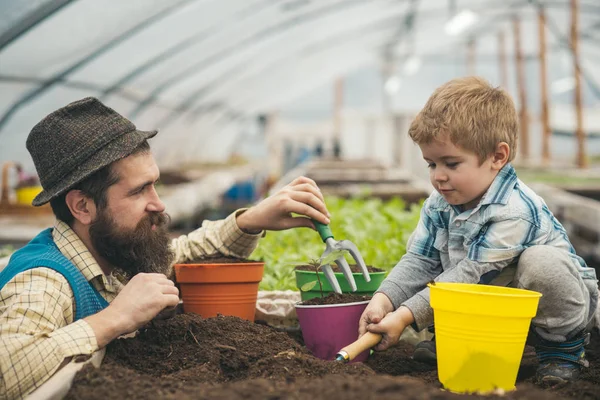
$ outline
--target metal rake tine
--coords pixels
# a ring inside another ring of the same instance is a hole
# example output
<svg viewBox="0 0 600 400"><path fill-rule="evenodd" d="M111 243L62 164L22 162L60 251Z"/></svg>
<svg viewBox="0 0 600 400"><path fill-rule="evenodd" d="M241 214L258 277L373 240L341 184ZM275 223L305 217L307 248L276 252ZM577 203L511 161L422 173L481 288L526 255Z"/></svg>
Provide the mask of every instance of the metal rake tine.
<svg viewBox="0 0 600 400"><path fill-rule="evenodd" d="M355 244L347 240L343 240L338 242L338 246L349 251L352 256L361 270L366 282L370 282L371 278L366 265L363 258Z"/></svg>
<svg viewBox="0 0 600 400"><path fill-rule="evenodd" d="M341 256L335 260L335 262L343 273L346 279L350 285L351 287L351 291L354 292L357 290L357 286L351 270L350 267L347 262L343 256Z"/></svg>
<svg viewBox="0 0 600 400"><path fill-rule="evenodd" d="M340 294L342 293L341 288L338 281L337 280L332 269L331 265L327 264L322 266L321 269L329 283L335 292Z"/></svg>

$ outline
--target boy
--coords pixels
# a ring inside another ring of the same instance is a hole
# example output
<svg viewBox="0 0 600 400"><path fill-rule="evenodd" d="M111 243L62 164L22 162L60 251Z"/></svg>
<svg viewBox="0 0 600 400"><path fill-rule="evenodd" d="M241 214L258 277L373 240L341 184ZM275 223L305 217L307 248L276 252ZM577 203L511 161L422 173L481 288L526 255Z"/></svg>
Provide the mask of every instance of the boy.
<svg viewBox="0 0 600 400"><path fill-rule="evenodd" d="M481 78L469 77L450 81L436 90L411 125L408 135L418 144L429 167L431 183L436 190L424 203L419 223L411 238L407 252L385 280L362 315L359 330L361 335L367 331L383 333L383 339L375 349L382 350L397 342L404 328L412 324L419 331L433 324L433 312L429 303L428 281L492 284L527 289L542 293L536 317L532 321L532 336L540 363L535 379L544 386L558 386L578 378L581 368L588 365L583 351L597 303L597 283L595 271L576 255L563 227L554 217L542 199L518 179L510 162L516 153L517 137L517 114L512 100L505 91L491 86ZM419 343L415 356L427 354L435 361L435 341Z"/></svg>

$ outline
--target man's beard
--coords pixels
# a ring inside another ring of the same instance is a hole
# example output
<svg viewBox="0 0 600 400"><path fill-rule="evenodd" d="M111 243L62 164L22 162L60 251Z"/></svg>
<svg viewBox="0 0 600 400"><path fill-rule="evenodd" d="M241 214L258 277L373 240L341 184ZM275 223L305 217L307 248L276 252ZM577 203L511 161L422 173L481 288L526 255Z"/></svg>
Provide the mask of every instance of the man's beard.
<svg viewBox="0 0 600 400"><path fill-rule="evenodd" d="M133 230L119 228L110 214L105 210L101 210L96 219L90 226L89 232L91 240L98 254L124 273L129 277L141 272L146 273L160 273L167 274L174 257L169 245L170 241L168 226L170 219L166 213L152 213L142 219ZM155 230L151 229L154 224Z"/></svg>

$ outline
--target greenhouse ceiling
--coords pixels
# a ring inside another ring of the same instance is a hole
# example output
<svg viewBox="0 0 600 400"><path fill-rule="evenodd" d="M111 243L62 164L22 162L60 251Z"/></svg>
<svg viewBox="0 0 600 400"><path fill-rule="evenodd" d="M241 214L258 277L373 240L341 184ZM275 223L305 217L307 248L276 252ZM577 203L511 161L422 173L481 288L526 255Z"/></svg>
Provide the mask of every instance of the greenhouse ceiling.
<svg viewBox="0 0 600 400"><path fill-rule="evenodd" d="M335 79L349 77L361 70L383 71L412 81L411 93L400 103L416 109L433 87L450 77L464 74L467 43L476 43L477 72L497 82L499 45L504 42L507 58L514 58L514 17L521 23L521 43L526 61L536 59L539 53L537 8L541 5L546 9L550 76L555 82L553 96L561 97L561 85L569 85L569 58L570 0L287 0L0 0L0 161L13 158L28 158L23 144L30 128L46 114L71 101L90 95L98 97L145 129L159 128L156 143L172 145L180 141L206 155L211 154L204 144L208 137L234 137L242 124L262 114L285 110L318 88L332 87ZM595 0L579 0L582 70L592 104L596 102L600 77L593 67L600 54L600 3ZM358 77L347 90L359 93L361 83Z"/></svg>

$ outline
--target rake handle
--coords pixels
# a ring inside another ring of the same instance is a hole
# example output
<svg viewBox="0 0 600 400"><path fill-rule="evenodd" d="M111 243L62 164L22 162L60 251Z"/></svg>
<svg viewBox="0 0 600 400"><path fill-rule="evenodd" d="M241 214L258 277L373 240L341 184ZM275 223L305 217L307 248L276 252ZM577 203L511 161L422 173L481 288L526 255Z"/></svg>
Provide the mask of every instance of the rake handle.
<svg viewBox="0 0 600 400"><path fill-rule="evenodd" d="M323 224L313 219L312 220L312 221L321 238L325 243L327 239L332 238L334 237L330 228L329 225Z"/></svg>
<svg viewBox="0 0 600 400"><path fill-rule="evenodd" d="M362 336L354 342L347 346L341 349L338 353L338 355L346 353L344 358L343 356L343 361L348 362L352 360L357 356L364 351L369 349L377 345L382 339L382 335L377 333L367 332Z"/></svg>

